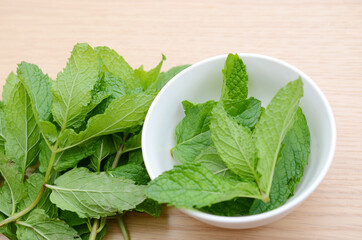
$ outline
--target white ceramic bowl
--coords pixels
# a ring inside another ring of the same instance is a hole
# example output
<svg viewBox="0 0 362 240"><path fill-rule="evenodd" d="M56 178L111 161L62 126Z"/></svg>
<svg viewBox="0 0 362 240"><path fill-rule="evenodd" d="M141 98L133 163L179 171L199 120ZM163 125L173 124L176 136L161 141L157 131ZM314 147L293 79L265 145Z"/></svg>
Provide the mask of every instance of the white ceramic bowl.
<svg viewBox="0 0 362 240"><path fill-rule="evenodd" d="M289 213L305 200L316 188L325 176L333 159L336 141L336 130L334 117L330 107L324 95L314 82L308 76L298 69L280 60L262 55L239 53L246 66L249 77L249 95L260 99L265 107L280 88L301 76L304 83L304 96L301 100L301 106L306 117L311 132L311 152L308 165L301 183L295 188L295 195L288 200L284 205L274 210L260 214L249 216L231 217L217 216L194 210L180 209L185 213L203 222L219 227L239 229L256 227L276 221ZM155 178L163 172L172 169L175 164L180 164L170 154L170 149L175 146L175 130L176 126L184 116L181 101L188 100L196 103L200 103L210 100L219 100L221 94L222 80L222 71L227 55L222 55L206 59L197 63L186 69L173 78L160 92L150 107L144 123L142 139L142 146L144 161L151 179Z"/></svg>

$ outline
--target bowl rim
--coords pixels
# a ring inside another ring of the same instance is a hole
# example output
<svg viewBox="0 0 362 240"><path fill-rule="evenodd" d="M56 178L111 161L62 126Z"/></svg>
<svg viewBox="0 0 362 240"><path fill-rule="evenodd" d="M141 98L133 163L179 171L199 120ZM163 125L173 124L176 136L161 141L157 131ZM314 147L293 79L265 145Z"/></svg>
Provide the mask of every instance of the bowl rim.
<svg viewBox="0 0 362 240"><path fill-rule="evenodd" d="M263 213L247 216L220 216L202 212L196 209L189 209L181 208L180 210L195 218L209 221L227 223L247 223L256 222L263 220L270 219L288 212L303 202L320 184L326 175L333 160L336 146L336 125L334 116L328 100L314 81L306 74L292 65L282 60L272 57L264 55L251 53L237 53L240 58L247 57L251 57L258 58L270 61L286 67L297 73L303 80L308 82L321 98L323 105L327 112L329 123L331 127L331 134L330 145L331 149L328 154L326 162L316 180L308 187L302 191L300 195L292 199L276 209ZM149 109L145 119L142 134L142 149L147 148L146 138L148 139L145 129L149 128L149 119L160 98L167 89L176 81L183 76L186 72L190 71L199 66L220 59L225 59L229 54L223 54L202 60L185 69L172 78L161 90L156 96ZM148 151L142 151L145 165L148 173L152 180L156 178L156 174L153 172L152 167L148 159Z"/></svg>

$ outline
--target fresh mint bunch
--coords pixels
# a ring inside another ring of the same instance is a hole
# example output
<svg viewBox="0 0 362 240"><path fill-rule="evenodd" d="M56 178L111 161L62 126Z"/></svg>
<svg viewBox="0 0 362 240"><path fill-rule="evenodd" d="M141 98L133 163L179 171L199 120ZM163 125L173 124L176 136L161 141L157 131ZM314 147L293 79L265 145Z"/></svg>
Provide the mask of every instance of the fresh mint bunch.
<svg viewBox="0 0 362 240"><path fill-rule="evenodd" d="M149 213L154 216L160 216L161 205L146 196L144 192L149 179L143 162L141 148L141 131L144 119L149 107L157 93L173 76L189 65L178 66L166 72L161 72L164 56L158 65L149 71L145 71L142 66L135 70L117 53L107 47L92 47L85 43L75 45L65 68L53 80L42 72L38 66L24 62L18 65L16 74L12 73L7 78L0 107L0 232L11 239L101 239L107 232L107 217L116 217L124 230L122 214L132 210ZM124 232L126 240L128 235Z"/></svg>
<svg viewBox="0 0 362 240"><path fill-rule="evenodd" d="M176 145L172 150L173 156L182 163L171 170L164 173L147 185L146 196L161 203L187 208L198 208L203 211L218 215L231 216L249 215L265 212L281 206L293 195L295 187L303 176L304 168L308 162L310 150L310 137L308 125L300 107L299 102L303 95L303 83L300 78L290 82L278 91L267 107L263 108L260 101L252 97L248 98L248 75L244 64L237 54L228 54L223 71L223 84L220 102L210 101L196 105L187 101L182 102L186 115L176 127Z"/></svg>

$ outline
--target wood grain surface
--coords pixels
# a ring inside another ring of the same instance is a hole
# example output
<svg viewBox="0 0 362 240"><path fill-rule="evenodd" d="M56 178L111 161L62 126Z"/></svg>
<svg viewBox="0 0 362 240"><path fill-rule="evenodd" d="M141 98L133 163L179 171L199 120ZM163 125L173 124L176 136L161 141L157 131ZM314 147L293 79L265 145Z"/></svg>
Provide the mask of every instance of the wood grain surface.
<svg viewBox="0 0 362 240"><path fill-rule="evenodd" d="M334 161L325 179L313 194L295 211L283 219L267 226L248 230L227 230L209 226L191 218L174 208L165 208L161 218L157 219L138 213L127 214L126 219L132 239L328 239L362 239L362 45L362 1L239 1L210 1L204 0L158 1L80 0L76 1L66 0L57 1L41 0L22 1L14 0L0 0L0 77L2 86L7 75L16 69L16 64L23 60L37 64L53 78L64 66L74 44L78 42L87 42L93 46L104 45L113 48L135 67L144 64L147 69L153 67L161 58L161 52L168 57L163 69L179 64L193 63L211 56L232 52L248 52L269 55L286 61L296 66L309 75L323 91L330 103L335 115L337 126L337 146ZM111 221L106 239L122 239L116 223Z"/></svg>

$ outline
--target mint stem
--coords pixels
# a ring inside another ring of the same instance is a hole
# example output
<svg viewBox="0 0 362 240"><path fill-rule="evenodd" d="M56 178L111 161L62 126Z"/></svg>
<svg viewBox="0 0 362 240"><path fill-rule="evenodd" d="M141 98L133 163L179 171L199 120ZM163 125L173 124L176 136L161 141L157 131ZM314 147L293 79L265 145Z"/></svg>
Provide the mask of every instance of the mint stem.
<svg viewBox="0 0 362 240"><path fill-rule="evenodd" d="M99 219L95 219L93 224L92 227L91 233L89 239L90 240L95 240L97 235L97 230L99 226Z"/></svg>
<svg viewBox="0 0 362 240"><path fill-rule="evenodd" d="M50 160L47 171L46 172L42 187L41 188L36 198L33 203L28 206L28 207L21 211L0 222L0 228L5 225L15 221L19 218L31 211L38 203L40 200L44 192L45 188L45 186L47 183L51 174L56 156L56 150L55 152L52 148L52 152ZM56 142L54 149L58 148L57 147L57 144Z"/></svg>
<svg viewBox="0 0 362 240"><path fill-rule="evenodd" d="M111 169L113 169L117 167L121 156L123 152L125 142L127 139L128 135L125 135L123 138L123 142L120 147L118 151L117 152L112 165Z"/></svg>
<svg viewBox="0 0 362 240"><path fill-rule="evenodd" d="M117 218L120 228L121 229L124 240L130 240L130 235L129 237L128 231L125 225L123 218L123 214L119 214L118 213Z"/></svg>

